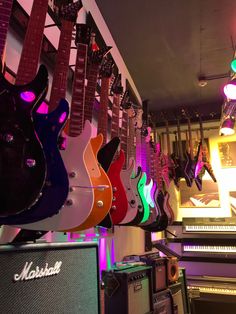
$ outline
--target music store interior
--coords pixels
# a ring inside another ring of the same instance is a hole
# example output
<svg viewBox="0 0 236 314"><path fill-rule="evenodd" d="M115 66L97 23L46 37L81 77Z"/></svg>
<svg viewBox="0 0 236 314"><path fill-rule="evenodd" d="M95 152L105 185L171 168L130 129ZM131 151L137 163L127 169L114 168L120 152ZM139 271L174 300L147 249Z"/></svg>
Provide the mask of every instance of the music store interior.
<svg viewBox="0 0 236 314"><path fill-rule="evenodd" d="M236 102L236 2L232 0L151 0L147 1L69 0L0 0L0 51L1 61L0 84L0 231L0 313L115 314L236 314L236 309L236 178L236 143L235 126Z"/></svg>

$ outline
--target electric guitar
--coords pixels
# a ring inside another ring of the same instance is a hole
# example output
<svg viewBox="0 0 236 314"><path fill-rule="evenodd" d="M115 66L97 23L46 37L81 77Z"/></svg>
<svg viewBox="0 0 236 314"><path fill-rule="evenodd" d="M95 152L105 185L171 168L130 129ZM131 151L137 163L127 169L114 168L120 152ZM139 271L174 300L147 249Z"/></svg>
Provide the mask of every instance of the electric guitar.
<svg viewBox="0 0 236 314"><path fill-rule="evenodd" d="M45 67L41 66L35 78L32 82L22 86L17 86L10 84L0 73L0 153L1 157L0 194L1 208L0 213L0 217L4 217L22 212L32 207L39 197L45 181L46 175L46 165L45 156L40 142L35 132L32 120L32 111L35 106L36 108L46 95L48 84L48 74Z"/></svg>
<svg viewBox="0 0 236 314"><path fill-rule="evenodd" d="M214 182L217 182L216 178L213 171L211 164L210 165L209 154L208 149L204 139L203 129L201 116L199 114L199 121L201 138L199 143L198 148L196 159L196 164L194 172L195 176L195 178L200 175L201 178L202 174L202 171L205 169L211 177Z"/></svg>
<svg viewBox="0 0 236 314"><path fill-rule="evenodd" d="M112 185L113 191L113 195L112 204L110 212L111 218L114 225L119 224L125 217L127 213L128 207L128 202L124 186L121 179L121 173L123 166L125 162L125 155L123 150L121 149L118 154L118 157L112 162L110 167L108 171L108 175ZM115 81L112 86L111 90L113 94L112 116L111 131L111 138L116 138L119 134L119 124L120 102L120 97L123 92L123 88L121 84L121 75L118 75Z"/></svg>
<svg viewBox="0 0 236 314"><path fill-rule="evenodd" d="M135 163L134 159L128 159L127 152L128 140L127 142L128 132L128 112L124 109L127 105L128 97L128 90L123 95L121 103L122 111L123 115L122 116L121 139L121 148L124 152L126 157L124 167L121 172L121 179L125 189L128 202L128 208L127 213L124 219L120 223L120 225L135 225L141 222L140 217L140 213L138 207L138 201L132 186L131 179L132 175L135 170ZM132 115L132 111L128 111L131 113ZM129 160L129 165L127 164Z"/></svg>
<svg viewBox="0 0 236 314"><path fill-rule="evenodd" d="M69 106L66 100L62 99L61 100L58 105L55 109L53 104L49 101L49 114L41 114L36 111L33 112L34 127L39 138L42 144L46 159L47 167L47 174L45 184L42 191L42 195L38 202L28 211L16 216L12 216L5 219L2 223L13 225L14 224L26 224L35 222L57 214L62 207L67 197L69 190L69 182L67 172L58 149L58 137L67 120L69 112ZM70 7L68 11L66 6L61 14L62 20L62 26L59 44L59 48L54 76L60 74L62 75L65 71L64 67L67 65L66 69L68 68L70 51L69 49L62 49L71 44L72 29L68 34L68 23L73 25L77 16L78 4L68 6ZM54 89L62 91L64 87L60 84L65 84L62 79L58 80L54 80ZM21 59L21 68L25 67L29 67L30 60L26 58ZM31 35L28 31L27 45L31 40ZM61 94L61 96L65 96L65 94ZM52 111L52 106L54 110Z"/></svg>
<svg viewBox="0 0 236 314"><path fill-rule="evenodd" d="M1 1L0 10L0 22L1 32L0 51L0 60L2 60L2 63L0 64L2 68L0 71L2 72L3 66L4 68L5 51L6 41L8 29L11 13L12 8L13 0L3 0L5 1Z"/></svg>
<svg viewBox="0 0 236 314"><path fill-rule="evenodd" d="M91 139L90 144L87 148L85 155L85 162L89 172L94 190L94 204L92 210L86 220L80 225L75 228L68 230L73 232L88 229L97 225L104 219L109 212L111 206L112 198L112 187L109 178L104 170L98 162L97 157L98 152L102 145L103 141L103 135L99 134L96 138ZM110 47L106 47L105 49L98 50L92 53L92 54L89 58L87 70L87 75L88 83L86 87L85 100L84 106L80 110L78 113L82 114L79 116L85 118L92 122L92 118L93 104L95 99L95 95L98 76L101 64L104 57L110 49ZM94 155L96 162L92 163L91 155ZM78 119L79 124L83 123L83 119ZM81 54L79 56L81 59Z"/></svg>

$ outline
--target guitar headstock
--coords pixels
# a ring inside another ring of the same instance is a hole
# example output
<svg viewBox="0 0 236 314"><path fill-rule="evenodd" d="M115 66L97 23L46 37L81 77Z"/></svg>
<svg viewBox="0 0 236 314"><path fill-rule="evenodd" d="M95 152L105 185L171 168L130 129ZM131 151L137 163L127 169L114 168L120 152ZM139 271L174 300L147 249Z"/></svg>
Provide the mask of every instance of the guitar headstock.
<svg viewBox="0 0 236 314"><path fill-rule="evenodd" d="M111 88L111 92L114 94L121 95L123 93L123 89L121 79L121 74L118 74L115 79Z"/></svg>
<svg viewBox="0 0 236 314"><path fill-rule="evenodd" d="M112 58L108 58L108 57L103 59L103 62L101 66L100 72L100 76L103 77L110 78L112 75L114 64L114 62Z"/></svg>
<svg viewBox="0 0 236 314"><path fill-rule="evenodd" d="M129 101L129 90L126 90L123 95L122 97L120 106L124 109L129 109L131 107L131 103Z"/></svg>
<svg viewBox="0 0 236 314"><path fill-rule="evenodd" d="M60 16L64 19L69 21L76 22L78 11L83 7L82 2L81 0L78 1L73 3L73 2L68 3L68 1L63 1L63 3L60 8Z"/></svg>
<svg viewBox="0 0 236 314"><path fill-rule="evenodd" d="M141 108L137 109L137 110L135 118L136 126L138 129L141 129L143 125L143 121L142 117L143 113L143 109Z"/></svg>
<svg viewBox="0 0 236 314"><path fill-rule="evenodd" d="M91 33L91 27L86 24L82 24L78 23L76 25L76 30L75 43L76 47L78 44L84 44L89 45L90 41Z"/></svg>
<svg viewBox="0 0 236 314"><path fill-rule="evenodd" d="M146 143L149 143L151 141L151 137L152 129L151 127L147 127L146 130L146 134L145 139Z"/></svg>
<svg viewBox="0 0 236 314"><path fill-rule="evenodd" d="M107 46L107 47L101 49L95 50L91 50L89 54L89 59L90 63L94 64L99 65L101 64L103 59L109 52L112 47L111 46Z"/></svg>

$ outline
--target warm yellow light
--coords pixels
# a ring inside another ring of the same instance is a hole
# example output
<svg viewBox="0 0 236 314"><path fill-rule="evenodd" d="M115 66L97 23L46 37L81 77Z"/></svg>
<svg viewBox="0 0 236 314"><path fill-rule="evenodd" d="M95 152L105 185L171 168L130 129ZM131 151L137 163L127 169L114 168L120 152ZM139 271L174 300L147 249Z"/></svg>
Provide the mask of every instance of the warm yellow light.
<svg viewBox="0 0 236 314"><path fill-rule="evenodd" d="M231 128L224 127L220 129L220 135L225 135L225 136L229 135L233 135L235 132L235 130Z"/></svg>

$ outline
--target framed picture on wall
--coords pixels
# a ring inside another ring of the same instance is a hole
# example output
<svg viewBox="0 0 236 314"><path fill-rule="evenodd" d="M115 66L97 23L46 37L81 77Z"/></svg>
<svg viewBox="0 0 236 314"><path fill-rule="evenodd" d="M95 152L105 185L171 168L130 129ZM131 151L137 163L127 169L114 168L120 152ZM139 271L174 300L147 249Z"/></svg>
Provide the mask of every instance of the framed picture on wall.
<svg viewBox="0 0 236 314"><path fill-rule="evenodd" d="M198 208L207 207L220 207L220 200L219 196L218 185L217 183L212 181L213 180L203 180L202 183L202 192L201 190L200 192L194 182L191 188L187 186L185 181L181 179L180 184L180 200L179 207L191 207L200 207Z"/></svg>
<svg viewBox="0 0 236 314"><path fill-rule="evenodd" d="M231 141L233 142L219 142L218 145L218 149L220 158L221 166L222 168L235 167L236 167L236 141Z"/></svg>
<svg viewBox="0 0 236 314"><path fill-rule="evenodd" d="M229 194L229 200L231 211L231 215L232 217L236 217L236 191L230 191Z"/></svg>

